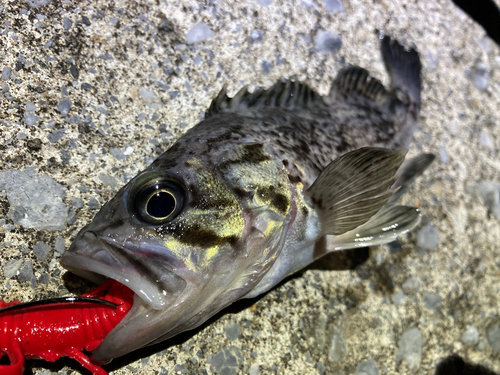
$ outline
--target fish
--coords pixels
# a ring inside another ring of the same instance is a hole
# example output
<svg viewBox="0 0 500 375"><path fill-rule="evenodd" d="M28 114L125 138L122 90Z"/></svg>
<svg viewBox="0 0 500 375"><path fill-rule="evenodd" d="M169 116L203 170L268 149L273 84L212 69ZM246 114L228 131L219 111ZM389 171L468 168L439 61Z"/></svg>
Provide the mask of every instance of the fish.
<svg viewBox="0 0 500 375"><path fill-rule="evenodd" d="M61 264L72 273L101 284L109 277L125 285L135 293L131 310L92 353L92 361L103 364L145 346L152 345L199 326L227 306L240 299L257 297L322 256L333 251L388 243L417 225L422 214L414 207L397 205L392 196L404 188L432 162L433 156L427 153L405 162L405 156L418 120L421 103L421 64L416 48L405 49L399 42L386 36L380 41L380 51L391 82L388 89L364 68L349 65L338 72L328 95L321 96L307 85L292 79L279 81L269 89L258 89L251 93L246 86L230 99L225 86L212 102L203 120L189 130L149 166L121 188L117 194L101 208L91 223L81 229L70 247L61 257Z"/></svg>

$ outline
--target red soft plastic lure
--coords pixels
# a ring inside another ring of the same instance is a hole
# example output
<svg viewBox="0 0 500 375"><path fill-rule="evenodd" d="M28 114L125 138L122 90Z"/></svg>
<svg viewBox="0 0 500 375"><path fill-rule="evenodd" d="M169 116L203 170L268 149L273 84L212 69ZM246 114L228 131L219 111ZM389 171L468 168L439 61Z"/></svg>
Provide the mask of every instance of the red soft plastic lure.
<svg viewBox="0 0 500 375"><path fill-rule="evenodd" d="M25 368L25 359L37 358L53 362L63 356L67 356L76 360L95 375L107 375L107 372L98 365L91 362L90 358L81 351L93 351L113 328L118 324L131 308L134 294L130 289L112 279L80 297L68 298L60 298L24 303L17 301L6 303L0 300L0 357L7 355L10 363L6 365L0 365L0 375L22 375Z"/></svg>

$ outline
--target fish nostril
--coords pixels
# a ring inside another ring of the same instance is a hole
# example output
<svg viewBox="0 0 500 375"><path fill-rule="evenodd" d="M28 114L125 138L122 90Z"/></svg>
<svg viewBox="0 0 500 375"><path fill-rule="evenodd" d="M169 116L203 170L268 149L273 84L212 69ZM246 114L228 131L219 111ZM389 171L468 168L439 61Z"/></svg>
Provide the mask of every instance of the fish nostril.
<svg viewBox="0 0 500 375"><path fill-rule="evenodd" d="M84 238L89 241L92 241L97 239L97 234L95 232L91 231L88 231L84 233Z"/></svg>

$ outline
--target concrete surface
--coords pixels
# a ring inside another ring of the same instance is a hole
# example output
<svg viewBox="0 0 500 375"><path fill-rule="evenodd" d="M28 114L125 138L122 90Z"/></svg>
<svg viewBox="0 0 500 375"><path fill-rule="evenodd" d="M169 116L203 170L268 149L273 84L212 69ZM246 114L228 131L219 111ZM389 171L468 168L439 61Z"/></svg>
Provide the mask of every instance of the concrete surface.
<svg viewBox="0 0 500 375"><path fill-rule="evenodd" d="M424 66L421 121L409 156L423 151L438 154L437 160L402 201L422 207L424 225L437 229L424 232L440 238L437 246L417 245L418 228L394 246L332 256L255 301L238 305L195 332L113 362L107 369L116 374L395 374L434 374L437 363L454 353L499 373L500 369L500 225L483 201L477 183L492 181L490 209L499 202L495 183L500 183L500 51L467 16L447 0L404 1L316 0L282 1L130 1L2 0L0 15L0 61L2 93L0 100L0 171L26 171L24 175L3 174L0 180L0 246L1 252L0 295L3 299L28 301L83 291L91 287L75 277L65 276L57 260L64 247L121 185L169 147L175 139L199 120L210 101L226 82L231 95L244 85L268 87L281 77L297 76L325 95L337 71L346 63L361 65L387 83L378 48L377 31L382 30L408 45L417 45ZM15 191L29 185L26 201L43 215L55 208L56 229L39 221L22 223L15 212ZM71 360L53 365L35 362L34 374L83 373ZM210 39L187 45L188 32L200 22L214 32Z"/></svg>

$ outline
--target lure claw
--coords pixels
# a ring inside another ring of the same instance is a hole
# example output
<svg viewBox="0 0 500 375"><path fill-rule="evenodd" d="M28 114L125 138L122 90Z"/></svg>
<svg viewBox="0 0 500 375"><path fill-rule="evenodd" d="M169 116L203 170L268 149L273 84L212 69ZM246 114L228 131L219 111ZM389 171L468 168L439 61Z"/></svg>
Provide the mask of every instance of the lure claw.
<svg viewBox="0 0 500 375"><path fill-rule="evenodd" d="M39 358L51 362L58 360L61 356L67 356L77 361L94 375L107 375L106 371L92 361L83 351L93 351L110 331L117 325L130 309L133 301L133 292L123 285L113 280L109 281L80 297L67 297L22 303L15 301L8 303L0 300L0 356L8 356L9 364L0 366L0 373L7 375L23 375L25 368L25 359Z"/></svg>

